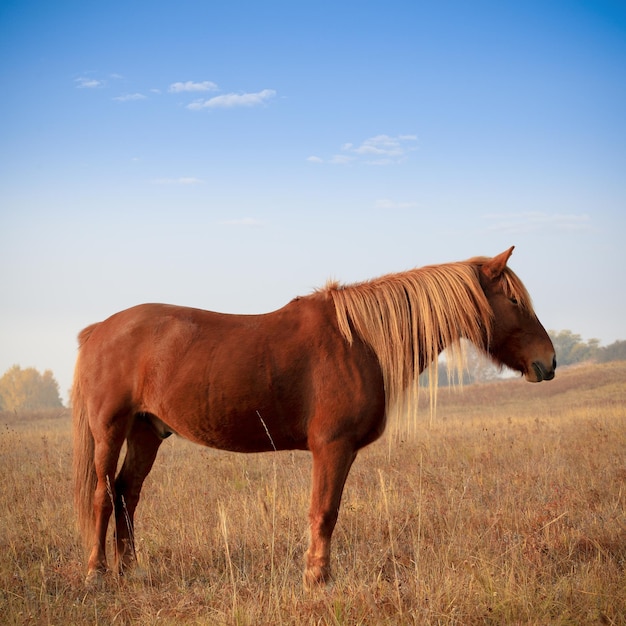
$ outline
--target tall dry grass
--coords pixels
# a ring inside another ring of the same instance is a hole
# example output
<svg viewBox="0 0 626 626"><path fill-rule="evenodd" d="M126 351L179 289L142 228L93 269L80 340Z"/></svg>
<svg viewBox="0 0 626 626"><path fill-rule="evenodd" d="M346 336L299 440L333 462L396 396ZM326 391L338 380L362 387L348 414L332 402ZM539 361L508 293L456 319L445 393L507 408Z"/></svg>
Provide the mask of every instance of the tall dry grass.
<svg viewBox="0 0 626 626"><path fill-rule="evenodd" d="M333 546L334 586L308 593L301 586L302 556L306 547L310 460L306 453L239 455L205 449L171 438L164 443L138 509L136 531L139 569L125 580L111 576L103 589L87 592L83 586L84 558L75 530L70 489L71 444L69 417L3 416L0 433L0 620L1 624L626 624L626 363L561 370L553 382L535 386L515 380L467 387L461 392L440 392L437 420L429 427L427 410L415 439L392 434L361 452L348 480Z"/></svg>

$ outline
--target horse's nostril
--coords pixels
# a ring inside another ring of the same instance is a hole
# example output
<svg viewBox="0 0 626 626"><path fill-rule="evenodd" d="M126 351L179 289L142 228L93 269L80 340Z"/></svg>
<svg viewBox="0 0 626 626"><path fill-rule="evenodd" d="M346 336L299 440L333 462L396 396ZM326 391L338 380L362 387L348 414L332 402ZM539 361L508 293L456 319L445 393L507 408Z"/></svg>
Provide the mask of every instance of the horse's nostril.
<svg viewBox="0 0 626 626"><path fill-rule="evenodd" d="M553 360L552 365L554 371L557 367L557 362L556 357L553 357Z"/></svg>

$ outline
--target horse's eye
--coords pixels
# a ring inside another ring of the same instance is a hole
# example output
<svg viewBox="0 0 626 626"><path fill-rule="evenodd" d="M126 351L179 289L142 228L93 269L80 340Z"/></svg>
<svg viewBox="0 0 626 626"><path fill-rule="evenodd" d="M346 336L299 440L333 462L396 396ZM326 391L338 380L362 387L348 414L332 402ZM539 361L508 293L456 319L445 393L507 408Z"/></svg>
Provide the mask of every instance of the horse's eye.
<svg viewBox="0 0 626 626"><path fill-rule="evenodd" d="M510 301L513 305L517 305L518 304L518 300L514 297L510 297L512 298L509 298Z"/></svg>

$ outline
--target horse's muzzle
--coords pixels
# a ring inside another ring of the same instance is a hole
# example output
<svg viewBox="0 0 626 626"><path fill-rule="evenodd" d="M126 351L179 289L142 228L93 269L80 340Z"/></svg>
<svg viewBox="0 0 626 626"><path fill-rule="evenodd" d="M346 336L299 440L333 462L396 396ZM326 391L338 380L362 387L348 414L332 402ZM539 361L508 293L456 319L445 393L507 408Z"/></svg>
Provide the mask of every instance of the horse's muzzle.
<svg viewBox="0 0 626 626"><path fill-rule="evenodd" d="M557 363L555 357L553 357L551 366L547 367L540 361L536 361L532 363L532 369L535 376L534 380L528 377L526 378L534 382L539 382L551 380L555 377L555 371Z"/></svg>

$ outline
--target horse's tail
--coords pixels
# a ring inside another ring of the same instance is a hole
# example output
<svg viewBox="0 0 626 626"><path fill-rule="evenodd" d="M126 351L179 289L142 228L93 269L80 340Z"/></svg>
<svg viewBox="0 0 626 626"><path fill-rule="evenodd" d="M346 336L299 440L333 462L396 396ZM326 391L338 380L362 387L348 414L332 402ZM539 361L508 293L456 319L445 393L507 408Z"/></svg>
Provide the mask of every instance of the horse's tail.
<svg viewBox="0 0 626 626"><path fill-rule="evenodd" d="M73 467L74 501L78 525L85 547L90 547L95 530L94 498L97 481L94 460L94 439L90 429L86 405L81 382L81 359L80 350L89 337L96 326L96 324L83 330L79 336L79 353L76 364L72 392L73 442Z"/></svg>

